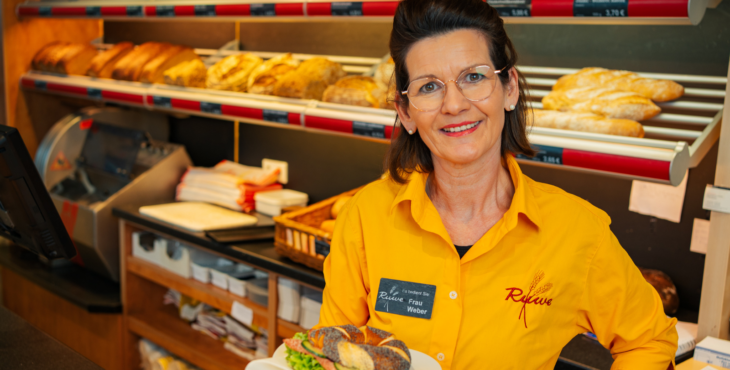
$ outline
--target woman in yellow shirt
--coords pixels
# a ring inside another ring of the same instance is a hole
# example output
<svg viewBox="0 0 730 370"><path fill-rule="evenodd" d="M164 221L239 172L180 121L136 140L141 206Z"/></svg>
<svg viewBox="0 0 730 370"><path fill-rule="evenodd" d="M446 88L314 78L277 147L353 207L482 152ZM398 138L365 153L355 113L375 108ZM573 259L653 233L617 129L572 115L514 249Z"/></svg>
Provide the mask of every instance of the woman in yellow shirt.
<svg viewBox="0 0 730 370"><path fill-rule="evenodd" d="M581 199L552 186L535 182L522 174L513 154L534 155L526 136L527 104L523 90L524 80L515 68L516 54L496 10L481 0L405 0L397 7L390 43L391 54L395 62L396 106L402 129L393 141L387 160L389 176L366 186L341 210L330 251L324 266L326 285L319 326L350 324L372 326L392 332L407 345L438 360L443 369L553 369L562 348L577 334L592 331L615 358L613 369L672 370L677 338L675 320L665 317L659 295L650 287L609 229L610 219L605 213Z"/></svg>

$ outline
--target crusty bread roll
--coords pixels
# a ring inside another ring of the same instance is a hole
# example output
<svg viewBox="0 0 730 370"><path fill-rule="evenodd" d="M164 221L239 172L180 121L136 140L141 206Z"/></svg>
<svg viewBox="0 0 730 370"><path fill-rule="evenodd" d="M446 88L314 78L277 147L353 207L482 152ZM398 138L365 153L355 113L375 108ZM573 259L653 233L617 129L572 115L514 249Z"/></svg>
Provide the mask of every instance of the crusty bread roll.
<svg viewBox="0 0 730 370"><path fill-rule="evenodd" d="M263 59L251 53L239 54L229 56L219 61L207 71L206 87L213 89L242 92L246 92L249 78L253 70L262 65Z"/></svg>
<svg viewBox="0 0 730 370"><path fill-rule="evenodd" d="M342 78L333 85L330 85L325 91L322 100L326 102L377 108L384 108L386 104L386 89L382 84L378 84L375 79L370 77L353 75Z"/></svg>
<svg viewBox="0 0 730 370"><path fill-rule="evenodd" d="M172 47L172 45L167 43L152 42L148 42L140 45L118 61L114 67L112 74L112 78L120 80L138 81L143 68L147 63L168 48Z"/></svg>
<svg viewBox="0 0 730 370"><path fill-rule="evenodd" d="M73 48L75 44L71 43L66 43L54 47L46 54L41 63L41 70L47 72L59 73L57 66L59 62L63 57L69 49Z"/></svg>
<svg viewBox="0 0 730 370"><path fill-rule="evenodd" d="M321 100L324 92L327 87L346 75L340 64L321 57L315 57L302 62L295 71L290 72L278 79L274 86L273 94L279 96L306 99L312 99Z"/></svg>
<svg viewBox="0 0 730 370"><path fill-rule="evenodd" d="M112 72L115 64L122 58L134 49L134 45L130 42L119 42L111 48L95 56L92 60L87 72L87 76L102 78L111 78Z"/></svg>
<svg viewBox="0 0 730 370"><path fill-rule="evenodd" d="M678 310L679 304L679 299L677 294L676 287L673 283L670 277L663 272L658 270L640 268L641 273L647 282L652 285L659 294L664 308L665 314L670 315L674 314Z"/></svg>
<svg viewBox="0 0 730 370"><path fill-rule="evenodd" d="M604 88L583 87L569 90L554 90L542 99L543 108L547 110L582 112L590 112L612 118L621 118L642 121L653 117L660 113L661 109L649 99L634 92L622 91Z"/></svg>
<svg viewBox="0 0 730 370"><path fill-rule="evenodd" d="M88 69L93 58L98 54L98 50L90 44L73 44L67 48L64 54L57 62L54 67L55 71L59 73L71 75L84 75Z"/></svg>
<svg viewBox="0 0 730 370"><path fill-rule="evenodd" d="M144 65L139 78L140 82L149 83L164 83L164 72L168 69L182 62L184 62L199 58L192 48L174 45L164 50L159 54Z"/></svg>
<svg viewBox="0 0 730 370"><path fill-rule="evenodd" d="M315 57L304 61L297 67L297 73L308 77L312 79L319 79L324 81L328 85L334 84L336 82L347 75L340 64L325 58L319 57Z"/></svg>
<svg viewBox="0 0 730 370"><path fill-rule="evenodd" d="M612 135L635 137L644 137L643 125L635 121L626 119L612 119L590 113L567 112L533 109L532 114L533 119L532 122L534 126L548 128L598 133Z"/></svg>
<svg viewBox="0 0 730 370"><path fill-rule="evenodd" d="M393 78L395 65L393 59L389 57L388 61L379 64L375 72L374 77L377 83L384 84L382 85L388 86L392 83L394 83Z"/></svg>
<svg viewBox="0 0 730 370"><path fill-rule="evenodd" d="M168 69L164 73L164 83L171 85L183 86L187 87L206 88L206 81L207 69L203 62L198 58L192 60L180 63L173 67Z"/></svg>
<svg viewBox="0 0 730 370"><path fill-rule="evenodd" d="M284 75L289 72L294 70L299 66L299 62L293 58L291 53L286 53L266 61L252 71L249 77L246 90L250 93L272 95L274 90L274 84Z"/></svg>
<svg viewBox="0 0 730 370"><path fill-rule="evenodd" d="M637 74L629 71L613 70L592 67L594 68L584 68L576 73L561 77L554 86L552 90L562 90L588 86L598 87L626 91L632 91L652 100L659 102L663 102L676 99L682 96L684 92L683 86L673 81L667 80L659 80L641 77Z"/></svg>
<svg viewBox="0 0 730 370"><path fill-rule="evenodd" d="M40 71L48 71L46 63L50 54L54 52L57 48L61 48L66 46L70 43L58 41L54 41L45 45L37 52L32 60L31 65L32 69Z"/></svg>
<svg viewBox="0 0 730 370"><path fill-rule="evenodd" d="M333 219L337 218L343 206L353 197L349 195L346 195L339 197L334 203L331 209L331 210L330 214Z"/></svg>

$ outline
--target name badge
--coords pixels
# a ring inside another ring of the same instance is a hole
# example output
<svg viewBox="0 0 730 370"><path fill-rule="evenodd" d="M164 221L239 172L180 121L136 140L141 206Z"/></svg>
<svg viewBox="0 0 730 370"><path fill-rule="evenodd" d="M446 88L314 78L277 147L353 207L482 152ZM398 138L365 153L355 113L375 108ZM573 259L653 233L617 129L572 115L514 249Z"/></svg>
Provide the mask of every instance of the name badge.
<svg viewBox="0 0 730 370"><path fill-rule="evenodd" d="M381 278L375 307L375 311L384 312L419 318L430 319L434 302L436 287L435 285L422 284L404 281Z"/></svg>

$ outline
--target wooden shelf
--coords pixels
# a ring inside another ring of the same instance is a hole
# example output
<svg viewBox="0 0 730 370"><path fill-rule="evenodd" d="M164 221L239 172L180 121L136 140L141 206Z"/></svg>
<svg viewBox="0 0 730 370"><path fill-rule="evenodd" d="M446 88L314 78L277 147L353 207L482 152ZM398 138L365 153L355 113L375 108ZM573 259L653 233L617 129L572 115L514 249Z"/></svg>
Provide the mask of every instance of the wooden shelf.
<svg viewBox="0 0 730 370"><path fill-rule="evenodd" d="M159 345L174 354L204 369L217 370L244 369L249 361L225 349L222 342L214 339L194 330L183 320L177 317L177 313L171 305L157 310L152 310L137 314L129 314L127 321L127 326L130 331Z"/></svg>
<svg viewBox="0 0 730 370"><path fill-rule="evenodd" d="M284 338L289 338L293 337L295 333L307 331L307 330L298 325L288 321L281 319L277 319L277 336Z"/></svg>
<svg viewBox="0 0 730 370"><path fill-rule="evenodd" d="M171 289L178 291L183 294L190 297L201 301L226 313L230 314L233 303L238 302L254 311L254 315L253 324L262 328L268 328L268 308L259 305L246 298L240 297L230 293L211 284L207 284L191 279L187 279L153 264L132 256L128 256L126 262L127 270L136 275Z"/></svg>

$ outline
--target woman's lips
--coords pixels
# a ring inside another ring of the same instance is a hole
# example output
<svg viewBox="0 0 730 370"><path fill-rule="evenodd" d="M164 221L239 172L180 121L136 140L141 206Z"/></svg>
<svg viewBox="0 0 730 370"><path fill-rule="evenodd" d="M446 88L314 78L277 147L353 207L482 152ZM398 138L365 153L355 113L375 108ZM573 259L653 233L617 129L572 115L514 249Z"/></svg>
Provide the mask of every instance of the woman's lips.
<svg viewBox="0 0 730 370"><path fill-rule="evenodd" d="M467 135L473 132L478 128L482 121L476 121L474 122L466 122L458 124L454 124L446 126L440 130L444 134L451 137L457 137Z"/></svg>

